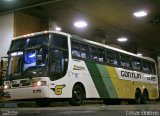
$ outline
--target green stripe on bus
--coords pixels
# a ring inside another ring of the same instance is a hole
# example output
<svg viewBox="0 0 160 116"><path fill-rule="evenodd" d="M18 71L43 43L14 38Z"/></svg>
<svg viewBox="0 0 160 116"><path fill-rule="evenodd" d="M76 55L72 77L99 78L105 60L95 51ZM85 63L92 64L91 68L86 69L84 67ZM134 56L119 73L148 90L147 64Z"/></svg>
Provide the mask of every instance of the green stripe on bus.
<svg viewBox="0 0 160 116"><path fill-rule="evenodd" d="M95 85L100 97L103 98L108 98L109 96L108 92L105 85L100 72L99 71L99 70L96 64L91 62L85 62L87 67L89 71L93 81Z"/></svg>
<svg viewBox="0 0 160 116"><path fill-rule="evenodd" d="M117 94L111 79L110 78L107 70L105 65L97 64L97 66L99 70L99 71L101 74L101 76L104 82L106 88L108 92L110 97L113 98L117 98Z"/></svg>

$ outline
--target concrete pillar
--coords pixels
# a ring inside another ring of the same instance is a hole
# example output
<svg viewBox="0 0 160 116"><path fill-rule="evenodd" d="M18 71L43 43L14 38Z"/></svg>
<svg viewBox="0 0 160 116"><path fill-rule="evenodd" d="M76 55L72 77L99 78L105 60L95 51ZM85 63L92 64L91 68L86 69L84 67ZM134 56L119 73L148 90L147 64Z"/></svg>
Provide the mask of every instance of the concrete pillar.
<svg viewBox="0 0 160 116"><path fill-rule="evenodd" d="M9 13L9 14L0 15L0 57L8 55L7 54L7 52L9 48L11 41L13 37L14 27L13 28L14 24L14 15L13 13Z"/></svg>

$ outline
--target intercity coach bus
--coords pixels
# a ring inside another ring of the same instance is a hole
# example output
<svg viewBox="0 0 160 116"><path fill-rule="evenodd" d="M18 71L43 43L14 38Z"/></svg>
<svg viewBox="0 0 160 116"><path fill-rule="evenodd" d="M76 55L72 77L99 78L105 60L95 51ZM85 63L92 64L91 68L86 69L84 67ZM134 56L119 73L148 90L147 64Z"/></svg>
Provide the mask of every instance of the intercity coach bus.
<svg viewBox="0 0 160 116"><path fill-rule="evenodd" d="M6 78L4 82L4 98L11 100L16 100L29 99L36 100L36 103L40 106L47 106L51 100L69 100L71 105L81 105L84 99L102 99L105 104L109 104L118 103L117 101L123 100L127 100L138 104L145 103L149 100L157 99L159 97L158 88L158 79L155 62L152 58L138 56L135 54L95 42L73 35L61 32L51 31L45 31L30 34L14 38L11 43L8 53L8 57L7 74Z"/></svg>

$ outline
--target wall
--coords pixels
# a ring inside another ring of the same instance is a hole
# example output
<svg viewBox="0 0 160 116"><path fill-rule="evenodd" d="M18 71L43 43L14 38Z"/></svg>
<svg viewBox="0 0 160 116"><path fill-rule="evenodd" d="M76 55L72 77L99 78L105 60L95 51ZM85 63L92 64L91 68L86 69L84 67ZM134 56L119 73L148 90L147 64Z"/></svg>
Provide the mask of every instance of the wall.
<svg viewBox="0 0 160 116"><path fill-rule="evenodd" d="M14 15L14 37L23 35L31 33L36 32L47 30L48 30L48 23L47 21L43 21L40 19L36 17L20 12L15 12Z"/></svg>
<svg viewBox="0 0 160 116"><path fill-rule="evenodd" d="M0 15L0 57L8 55L7 54L7 52L9 48L11 41L13 37L13 26L14 26L13 22L14 18L14 14L13 13L9 13L11 14Z"/></svg>

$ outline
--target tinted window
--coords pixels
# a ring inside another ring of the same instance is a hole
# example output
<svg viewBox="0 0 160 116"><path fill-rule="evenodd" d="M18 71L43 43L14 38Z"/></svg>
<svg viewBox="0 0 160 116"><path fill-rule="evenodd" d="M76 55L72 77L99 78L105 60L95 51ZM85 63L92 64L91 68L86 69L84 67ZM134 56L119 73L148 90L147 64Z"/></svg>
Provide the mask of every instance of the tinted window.
<svg viewBox="0 0 160 116"><path fill-rule="evenodd" d="M118 65L118 61L116 52L108 50L106 52L106 62L109 64Z"/></svg>
<svg viewBox="0 0 160 116"><path fill-rule="evenodd" d="M47 45L48 43L49 38L48 35L42 35L38 36L29 38L27 38L26 43L27 47L30 47L40 45Z"/></svg>
<svg viewBox="0 0 160 116"><path fill-rule="evenodd" d="M156 72L155 63L150 63L151 67L151 73L156 74Z"/></svg>
<svg viewBox="0 0 160 116"><path fill-rule="evenodd" d="M18 39L20 40L16 40L12 41L11 45L10 50L11 51L19 49L23 49L25 46L25 40L23 39Z"/></svg>
<svg viewBox="0 0 160 116"><path fill-rule="evenodd" d="M80 56L81 54L81 58L87 58L88 60L89 56L89 49L88 45L84 44L81 44L80 51L81 51Z"/></svg>
<svg viewBox="0 0 160 116"><path fill-rule="evenodd" d="M72 56L79 57L80 57L80 44L77 42L72 41L71 45L72 43L71 47L72 45Z"/></svg>
<svg viewBox="0 0 160 116"><path fill-rule="evenodd" d="M147 73L151 72L150 65L150 63L146 61L142 61L142 68L144 72L149 72Z"/></svg>
<svg viewBox="0 0 160 116"><path fill-rule="evenodd" d="M101 62L105 62L105 50L101 48L98 49L99 56L98 61Z"/></svg>
<svg viewBox="0 0 160 116"><path fill-rule="evenodd" d="M96 47L91 46L90 49L90 58L93 60L98 61L98 48Z"/></svg>
<svg viewBox="0 0 160 116"><path fill-rule="evenodd" d="M16 50L23 49L26 47L31 47L39 45L48 45L49 37L47 33L46 35L42 35L31 37L26 38L22 39L20 39L12 41L10 49L10 51Z"/></svg>
<svg viewBox="0 0 160 116"><path fill-rule="evenodd" d="M51 50L50 48L50 60L49 62L50 66L49 71L51 79L51 80L55 80L60 78L64 76L66 74L68 63L68 55L67 51L60 50L52 48Z"/></svg>
<svg viewBox="0 0 160 116"><path fill-rule="evenodd" d="M129 67L131 67L130 62L130 57L126 55L120 54L119 57L120 61L120 65L123 67L131 68Z"/></svg>
<svg viewBox="0 0 160 116"><path fill-rule="evenodd" d="M132 68L138 70L142 69L141 68L141 60L137 58L134 58L133 56L132 61Z"/></svg>
<svg viewBox="0 0 160 116"><path fill-rule="evenodd" d="M64 49L68 49L68 47L67 36L57 34L53 34L51 37L51 48L53 46L58 47Z"/></svg>

